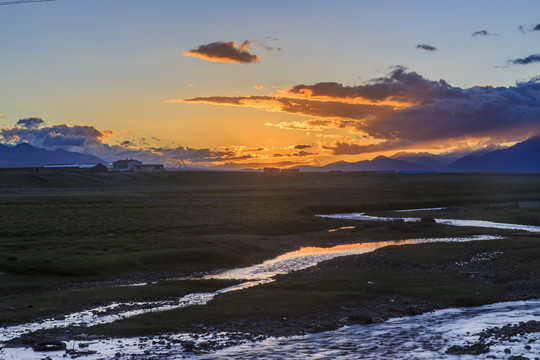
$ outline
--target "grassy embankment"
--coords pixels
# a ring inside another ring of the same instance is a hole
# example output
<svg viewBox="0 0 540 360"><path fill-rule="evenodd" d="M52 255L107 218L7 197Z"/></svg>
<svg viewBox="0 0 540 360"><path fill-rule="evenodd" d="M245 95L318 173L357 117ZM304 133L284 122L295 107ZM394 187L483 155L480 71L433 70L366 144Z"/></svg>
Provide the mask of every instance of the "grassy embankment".
<svg viewBox="0 0 540 360"><path fill-rule="evenodd" d="M540 175L451 175L437 174L415 175L346 173L293 174L229 173L188 173L155 174L0 174L0 309L10 309L2 315L2 322L20 321L119 299L139 299L175 296L191 290L181 284L169 295L153 287L147 295L131 293L128 297L124 289L90 289L73 296L70 289L84 282L113 280L119 277L130 279L146 278L149 273L169 274L188 273L241 266L261 261L300 244L334 242L343 241L342 234L327 235L323 230L342 225L343 221L317 218L312 215L319 213L358 211L375 211L436 206L454 206L540 200ZM403 238L422 236L446 236L450 234L484 232L476 230L456 230L443 227L427 227L397 224L369 224L352 231L348 241L368 239ZM523 219L534 225L538 220L536 207L503 215L508 221ZM29 305L28 297L39 299Z"/></svg>

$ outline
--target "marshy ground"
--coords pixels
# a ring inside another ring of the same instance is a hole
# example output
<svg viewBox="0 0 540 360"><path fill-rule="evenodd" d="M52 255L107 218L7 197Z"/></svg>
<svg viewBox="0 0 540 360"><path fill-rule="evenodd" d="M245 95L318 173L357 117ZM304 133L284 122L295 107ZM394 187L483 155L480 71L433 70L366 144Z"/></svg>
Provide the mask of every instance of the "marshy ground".
<svg viewBox="0 0 540 360"><path fill-rule="evenodd" d="M221 295L207 305L141 315L109 324L80 329L79 332L109 336L144 335L178 331L205 332L214 330L245 331L267 335L290 335L333 328L345 324L381 321L389 317L414 314L445 307L478 305L500 301L540 297L540 235L516 231L454 227L430 223L429 217L478 219L540 226L540 175L518 174L414 174L314 173L284 174L195 172L177 172L157 174L0 174L0 325L5 326L54 317L119 301L151 301L175 299L194 292L211 292L236 282L225 280L164 280L250 265L303 246L331 246L335 244L417 238L458 237L482 234L501 234L505 239L459 243L422 244L382 248L373 253L339 258L322 263L316 267L280 276L272 283ZM395 222L363 222L315 217L319 214L351 212L386 214L391 210L421 208L442 206L446 209L424 213L424 221L413 223ZM157 282L143 287L117 287L128 283ZM327 230L348 227L332 233Z"/></svg>

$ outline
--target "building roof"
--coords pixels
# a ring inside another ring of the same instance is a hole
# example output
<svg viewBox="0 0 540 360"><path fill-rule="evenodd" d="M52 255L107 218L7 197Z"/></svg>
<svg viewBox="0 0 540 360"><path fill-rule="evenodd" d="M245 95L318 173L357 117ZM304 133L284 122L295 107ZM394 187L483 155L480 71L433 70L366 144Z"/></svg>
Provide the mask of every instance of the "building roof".
<svg viewBox="0 0 540 360"><path fill-rule="evenodd" d="M139 162L141 163L143 162L135 159L127 159L125 160L117 160L112 163L115 164L127 164L133 161Z"/></svg>
<svg viewBox="0 0 540 360"><path fill-rule="evenodd" d="M136 162L141 162L141 161L134 159L127 159L123 160L118 160L113 162L113 164L128 163L135 161Z"/></svg>
<svg viewBox="0 0 540 360"><path fill-rule="evenodd" d="M92 168L101 164L97 163L93 163L91 164L49 164L42 166L45 168Z"/></svg>

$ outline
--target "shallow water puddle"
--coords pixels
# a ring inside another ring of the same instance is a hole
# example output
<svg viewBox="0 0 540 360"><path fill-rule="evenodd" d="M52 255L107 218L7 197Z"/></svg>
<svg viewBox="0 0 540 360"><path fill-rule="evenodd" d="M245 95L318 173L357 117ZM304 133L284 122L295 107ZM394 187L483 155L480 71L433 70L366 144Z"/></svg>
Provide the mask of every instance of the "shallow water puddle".
<svg viewBox="0 0 540 360"><path fill-rule="evenodd" d="M243 268L229 270L221 273L204 277L208 279L233 279L246 280L247 282L225 288L212 293L196 293L187 295L175 301L114 303L109 305L66 315L64 319L47 319L41 322L29 323L0 329L0 342L5 342L25 334L40 330L56 328L66 328L70 326L91 326L113 322L125 318L151 312L172 310L195 305L204 305L220 294L228 292L241 290L264 283L270 282L274 276L304 269L315 265L320 262L342 256L366 253L385 246L414 244L432 242L451 242L500 239L499 236L480 235L471 237L455 238L434 238L349 244L325 248L317 247L307 247L281 255L275 258L256 265Z"/></svg>
<svg viewBox="0 0 540 360"><path fill-rule="evenodd" d="M540 226L521 225L517 224L502 223L480 220L470 220L448 219L434 219L436 223L454 226L469 227L480 227L498 229L515 230L519 230L531 232L540 232ZM365 215L365 213L345 213L341 214L316 215L319 217L368 221L390 221L401 220L407 222L416 222L421 220L420 218L408 217L390 217ZM415 211L424 210L436 210L437 208L431 209L415 209ZM401 212L408 211L406 210L401 210Z"/></svg>
<svg viewBox="0 0 540 360"><path fill-rule="evenodd" d="M337 228L335 229L331 229L327 231L329 232L334 232L342 230L348 230L353 229L356 227L354 226L345 226L343 227Z"/></svg>

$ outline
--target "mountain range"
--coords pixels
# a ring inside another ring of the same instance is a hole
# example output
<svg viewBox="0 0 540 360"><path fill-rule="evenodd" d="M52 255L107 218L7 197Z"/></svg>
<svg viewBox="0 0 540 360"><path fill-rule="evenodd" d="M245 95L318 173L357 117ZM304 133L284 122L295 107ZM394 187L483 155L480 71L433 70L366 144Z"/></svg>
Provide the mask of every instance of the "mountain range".
<svg viewBox="0 0 540 360"><path fill-rule="evenodd" d="M83 154L76 152L72 152L61 149L49 150L38 148L26 143L22 143L12 147L0 144L0 167L36 167L48 164L70 164L93 163L102 163L106 166L107 162L95 156Z"/></svg>
<svg viewBox="0 0 540 360"><path fill-rule="evenodd" d="M397 153L390 157L382 156L375 157L374 159L355 162L340 161L320 166L303 165L294 167L306 172L313 171L381 171L428 172L432 171L441 172L503 172L540 173L540 134L507 148L499 148L492 146L467 154L449 153L451 154L436 155L428 153L411 153L403 152ZM106 165L107 161L95 156L72 152L61 149L49 150L38 148L26 143L22 143L15 146L8 146L0 144L0 167L35 167L47 164L101 163Z"/></svg>
<svg viewBox="0 0 540 360"><path fill-rule="evenodd" d="M352 162L339 161L318 167L314 166L295 166L302 171L389 171L422 172L432 171L441 172L506 172L535 173L540 172L540 134L507 148L499 148L492 146L460 157L455 154L436 155L428 153L410 153L402 152L396 154L391 157L379 156L371 160Z"/></svg>

